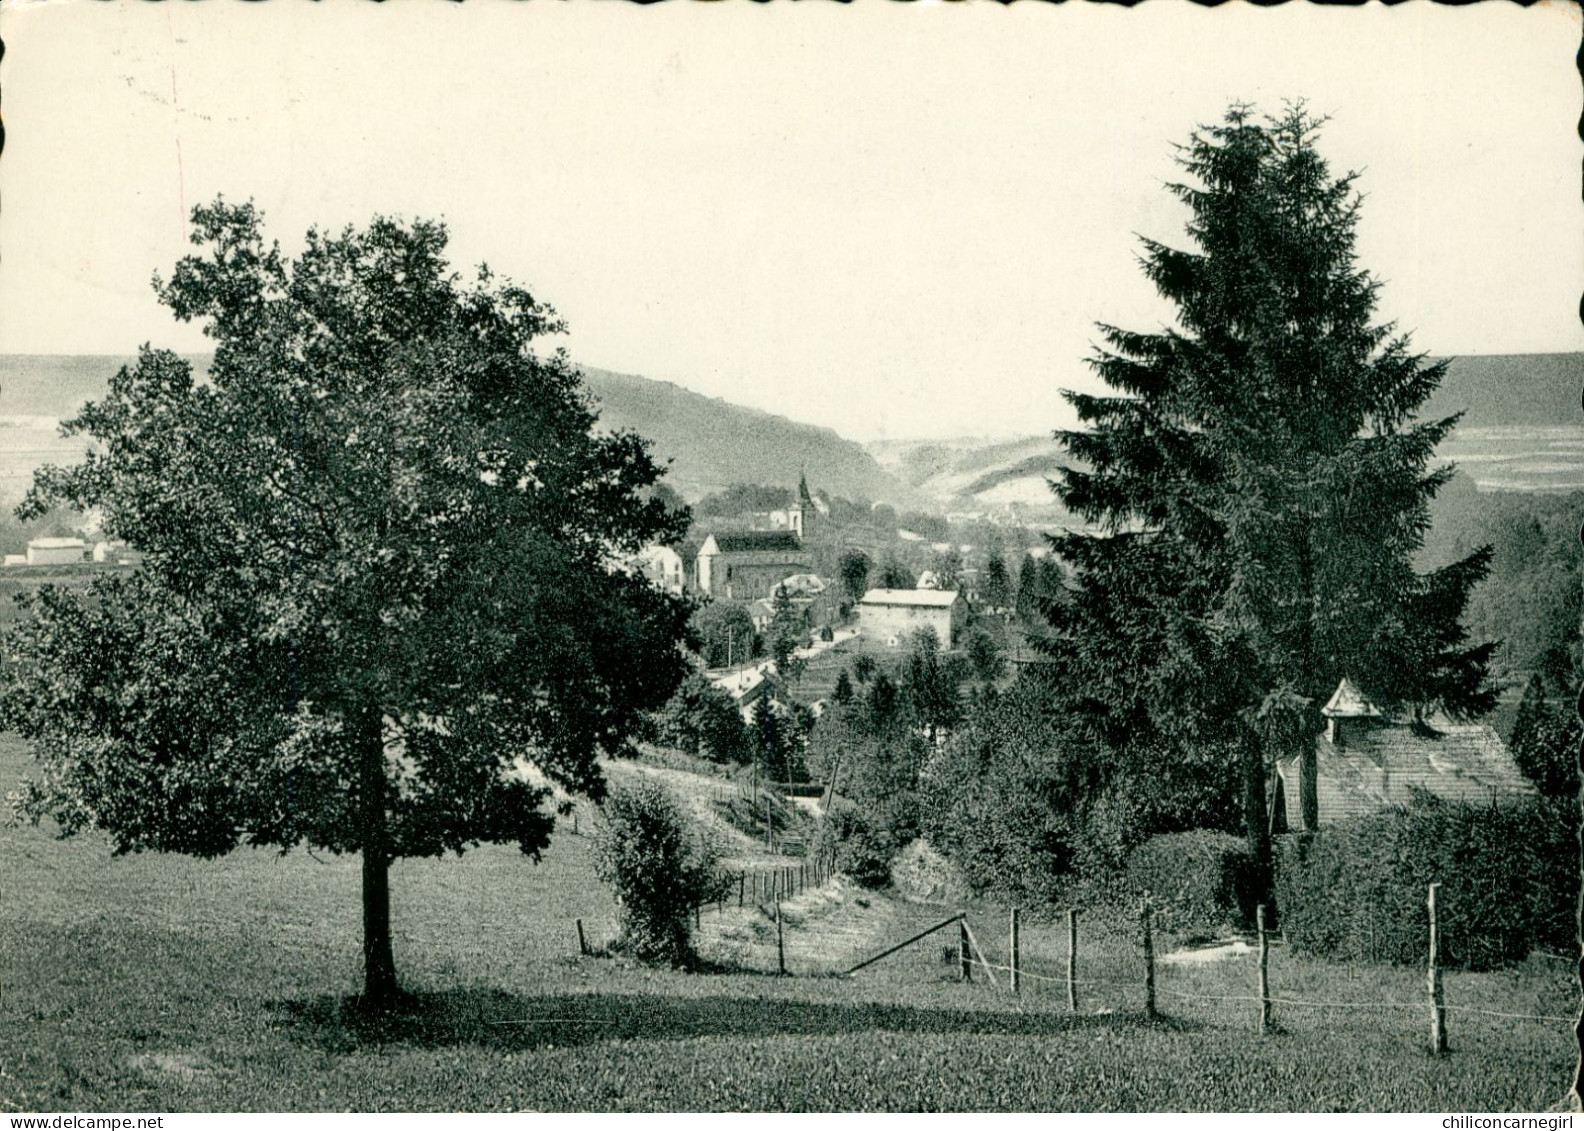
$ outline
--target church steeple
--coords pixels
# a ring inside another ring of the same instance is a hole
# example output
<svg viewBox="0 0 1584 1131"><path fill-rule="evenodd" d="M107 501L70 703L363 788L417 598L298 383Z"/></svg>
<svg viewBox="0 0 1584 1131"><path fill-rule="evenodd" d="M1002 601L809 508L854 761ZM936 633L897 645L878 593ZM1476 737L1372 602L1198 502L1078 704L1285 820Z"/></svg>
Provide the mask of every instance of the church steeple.
<svg viewBox="0 0 1584 1131"><path fill-rule="evenodd" d="M827 513L827 509L813 497L806 480L806 472L801 472L798 491L798 532L803 539L808 540L814 537L822 516Z"/></svg>

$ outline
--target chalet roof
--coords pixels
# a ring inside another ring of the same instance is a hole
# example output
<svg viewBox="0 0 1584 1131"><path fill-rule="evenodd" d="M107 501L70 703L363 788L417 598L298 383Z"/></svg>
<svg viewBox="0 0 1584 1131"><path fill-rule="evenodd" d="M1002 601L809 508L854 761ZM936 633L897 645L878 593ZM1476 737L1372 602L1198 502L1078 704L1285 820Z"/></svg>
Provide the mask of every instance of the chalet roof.
<svg viewBox="0 0 1584 1131"><path fill-rule="evenodd" d="M1344 677L1331 698L1322 709L1322 715L1333 718L1341 718L1382 717L1382 712L1367 700L1357 688L1348 678Z"/></svg>
<svg viewBox="0 0 1584 1131"><path fill-rule="evenodd" d="M801 552L802 542L794 532L785 530L772 531L754 531L722 532L711 535L717 550L722 553L767 552Z"/></svg>
<svg viewBox="0 0 1584 1131"><path fill-rule="evenodd" d="M866 591L860 603L864 605L929 607L946 608L958 600L957 590L919 589L898 589L877 588Z"/></svg>
<svg viewBox="0 0 1584 1131"><path fill-rule="evenodd" d="M1536 788L1521 773L1502 740L1488 724L1459 724L1438 718L1434 725L1386 722L1348 727L1341 748L1322 736L1316 739L1316 780L1319 809L1323 822L1408 805L1416 788L1446 800L1478 804L1536 795ZM1296 758L1283 761L1284 777L1297 772ZM1289 793L1289 806L1296 803L1297 793Z"/></svg>

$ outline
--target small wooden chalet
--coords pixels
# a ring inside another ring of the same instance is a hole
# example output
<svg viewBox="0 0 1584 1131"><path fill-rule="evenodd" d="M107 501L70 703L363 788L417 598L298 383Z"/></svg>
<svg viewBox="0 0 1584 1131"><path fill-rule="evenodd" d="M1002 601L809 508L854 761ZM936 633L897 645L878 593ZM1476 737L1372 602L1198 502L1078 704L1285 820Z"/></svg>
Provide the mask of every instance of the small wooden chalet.
<svg viewBox="0 0 1584 1131"><path fill-rule="evenodd" d="M1275 795L1272 801L1272 829L1276 832L1310 830L1343 819L1408 805L1417 789L1450 801L1489 804L1535 796L1538 791L1519 770L1503 740L1485 723L1458 723L1437 715L1428 721L1392 718L1369 702L1346 677L1321 712L1326 720L1326 731L1316 739L1313 750L1278 762Z"/></svg>

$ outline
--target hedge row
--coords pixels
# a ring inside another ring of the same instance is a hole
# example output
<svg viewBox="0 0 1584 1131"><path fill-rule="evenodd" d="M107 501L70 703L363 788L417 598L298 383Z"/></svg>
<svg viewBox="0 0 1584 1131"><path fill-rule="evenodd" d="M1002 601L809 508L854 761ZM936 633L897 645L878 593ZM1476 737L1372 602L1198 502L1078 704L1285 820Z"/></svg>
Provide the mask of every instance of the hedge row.
<svg viewBox="0 0 1584 1131"><path fill-rule="evenodd" d="M1179 932L1213 931L1252 925L1260 887L1257 867L1244 839L1206 829L1186 832L1157 835L1137 847L1128 857L1126 867L1127 885L1136 893L1149 893L1156 923L1164 929Z"/></svg>
<svg viewBox="0 0 1584 1131"><path fill-rule="evenodd" d="M1573 949L1575 904L1579 887L1578 809L1574 800L1543 800L1496 807L1447 802L1422 794L1406 809L1339 822L1315 833L1279 836L1276 851L1276 900L1285 937L1293 948L1338 959L1424 963L1428 944L1427 887L1433 881L1441 884L1437 905L1444 963L1481 970L1524 958L1532 947Z"/></svg>

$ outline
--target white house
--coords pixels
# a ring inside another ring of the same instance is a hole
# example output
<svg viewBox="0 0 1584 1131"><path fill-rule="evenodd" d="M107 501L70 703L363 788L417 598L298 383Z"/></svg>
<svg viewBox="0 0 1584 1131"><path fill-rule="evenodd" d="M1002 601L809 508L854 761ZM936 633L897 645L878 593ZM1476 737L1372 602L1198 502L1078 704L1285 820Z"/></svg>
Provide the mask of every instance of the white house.
<svg viewBox="0 0 1584 1131"><path fill-rule="evenodd" d="M932 627L943 649L952 648L965 623L966 609L958 591L934 589L877 589L868 590L858 604L860 634L864 637L889 646L903 645L910 634L922 627Z"/></svg>
<svg viewBox="0 0 1584 1131"><path fill-rule="evenodd" d="M82 538L45 537L30 540L27 545L26 559L28 565L52 565L82 563L88 556L88 547Z"/></svg>
<svg viewBox="0 0 1584 1131"><path fill-rule="evenodd" d="M774 662L766 661L753 666L724 673L707 673L706 677L712 685L726 692L732 699L745 723L754 723L761 702L774 702L778 687Z"/></svg>
<svg viewBox="0 0 1584 1131"><path fill-rule="evenodd" d="M656 587L674 594L682 594L684 586L684 558L677 549L662 545L650 545L640 552L637 559L640 570Z"/></svg>

